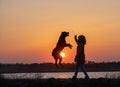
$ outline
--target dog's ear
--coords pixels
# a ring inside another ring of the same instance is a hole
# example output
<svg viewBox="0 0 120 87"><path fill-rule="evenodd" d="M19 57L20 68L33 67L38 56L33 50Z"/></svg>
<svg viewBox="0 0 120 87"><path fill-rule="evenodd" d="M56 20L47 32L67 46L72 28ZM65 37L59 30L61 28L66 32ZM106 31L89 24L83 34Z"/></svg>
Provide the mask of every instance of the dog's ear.
<svg viewBox="0 0 120 87"><path fill-rule="evenodd" d="M62 34L65 34L67 32L63 31Z"/></svg>

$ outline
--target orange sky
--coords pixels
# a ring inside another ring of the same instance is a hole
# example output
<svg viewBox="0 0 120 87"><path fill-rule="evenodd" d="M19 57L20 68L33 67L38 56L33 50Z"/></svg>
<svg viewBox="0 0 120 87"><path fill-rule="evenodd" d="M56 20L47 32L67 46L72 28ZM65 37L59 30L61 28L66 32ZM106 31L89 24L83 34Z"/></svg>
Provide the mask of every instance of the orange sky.
<svg viewBox="0 0 120 87"><path fill-rule="evenodd" d="M0 0L0 63L35 63L50 62L54 62L53 57L52 59L51 52L52 50L55 46L61 32L64 31L68 31L70 32L70 36L66 38L67 42L71 43L73 45L73 49L65 48L64 51L66 54L65 58L62 60L65 62L74 62L74 58L76 51L76 45L74 41L74 33L78 35L80 34L84 34L86 36L87 42L85 49L86 56L86 60L99 62L104 61L119 61L120 59L120 38L119 40L120 34L119 35L120 29L120 0Z"/></svg>

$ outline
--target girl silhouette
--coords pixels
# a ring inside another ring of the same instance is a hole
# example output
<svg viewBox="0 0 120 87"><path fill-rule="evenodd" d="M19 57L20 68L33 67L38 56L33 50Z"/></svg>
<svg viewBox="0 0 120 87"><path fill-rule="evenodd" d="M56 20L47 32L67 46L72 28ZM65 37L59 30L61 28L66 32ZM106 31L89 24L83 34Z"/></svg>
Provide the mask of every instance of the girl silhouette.
<svg viewBox="0 0 120 87"><path fill-rule="evenodd" d="M79 67L80 67L85 76L85 79L89 79L89 77L85 68L85 57L84 48L86 43L86 39L84 35L82 35L78 36L78 40L77 37L77 35L74 36L75 41L77 44L77 52L75 57L76 67L75 68L75 72L73 78L72 77L73 80L77 78L78 71Z"/></svg>

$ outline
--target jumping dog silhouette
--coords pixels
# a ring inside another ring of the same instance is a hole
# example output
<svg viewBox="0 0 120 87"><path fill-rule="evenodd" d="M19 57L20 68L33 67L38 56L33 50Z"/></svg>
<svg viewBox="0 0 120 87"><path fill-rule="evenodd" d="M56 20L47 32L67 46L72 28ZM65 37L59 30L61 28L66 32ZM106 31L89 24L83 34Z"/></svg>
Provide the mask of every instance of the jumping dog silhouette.
<svg viewBox="0 0 120 87"><path fill-rule="evenodd" d="M58 65L58 61L59 59L59 64L62 68L63 67L62 62L62 55L61 57L60 53L65 47L69 47L71 50L72 46L72 45L68 43L67 44L65 39L68 35L69 37L69 32L61 32L61 34L55 48L54 48L52 52L52 56L54 57L56 67L60 67Z"/></svg>

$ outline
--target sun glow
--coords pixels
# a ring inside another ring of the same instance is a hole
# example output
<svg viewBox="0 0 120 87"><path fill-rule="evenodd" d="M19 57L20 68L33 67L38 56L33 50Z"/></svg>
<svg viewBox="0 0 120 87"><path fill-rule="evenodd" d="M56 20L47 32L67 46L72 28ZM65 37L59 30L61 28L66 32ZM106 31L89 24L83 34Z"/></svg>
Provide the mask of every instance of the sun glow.
<svg viewBox="0 0 120 87"><path fill-rule="evenodd" d="M63 52L59 54L63 57L65 57L65 53Z"/></svg>

